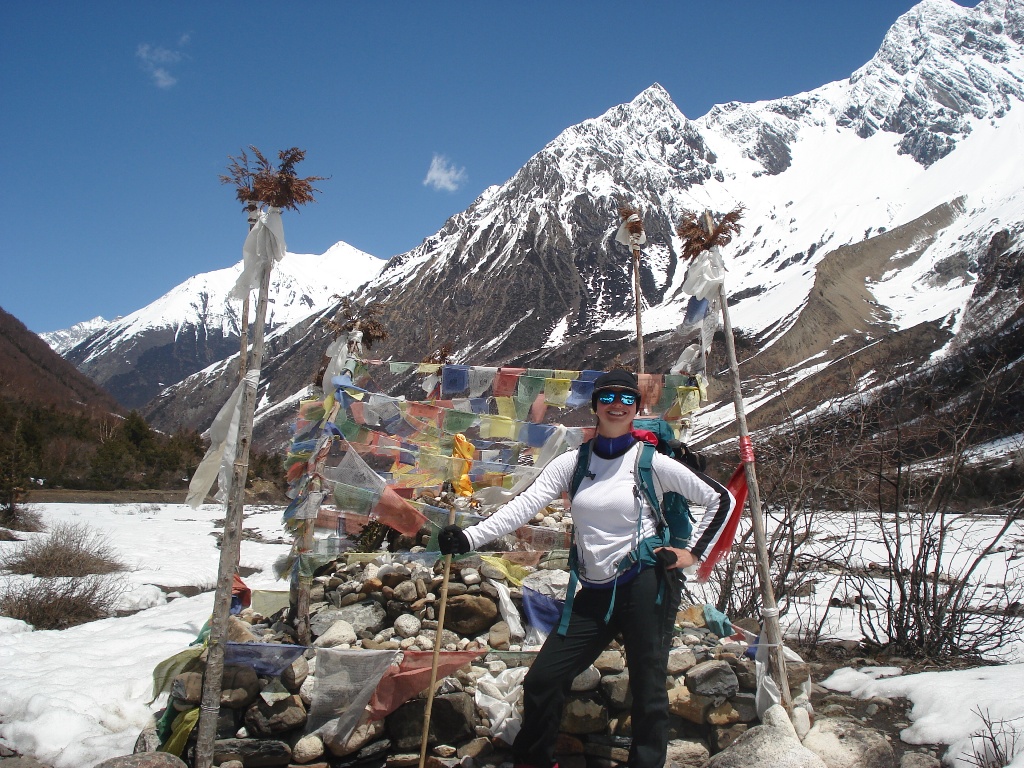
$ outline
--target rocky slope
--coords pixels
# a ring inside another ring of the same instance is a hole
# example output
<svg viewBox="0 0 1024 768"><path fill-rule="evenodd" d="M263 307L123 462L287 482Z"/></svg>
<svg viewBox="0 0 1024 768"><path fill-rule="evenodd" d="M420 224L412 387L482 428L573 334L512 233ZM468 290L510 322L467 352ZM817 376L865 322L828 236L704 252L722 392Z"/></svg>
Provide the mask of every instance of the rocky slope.
<svg viewBox="0 0 1024 768"><path fill-rule="evenodd" d="M640 208L647 234L641 281L648 370L666 371L688 340L677 332L688 297L680 288L686 269L674 228L683 211L745 209L742 232L726 250L728 289L751 395L762 406L771 399L758 388L802 386L810 399L822 396L820 385L858 387L829 374L829 365L901 339L921 362L979 335L1019 334L1018 284L1013 282L1024 225L1024 202L1018 181L1024 169L1018 138L1024 127L1024 2L992 0L969 10L946 0L926 0L896 21L875 57L851 77L793 97L752 104L721 104L696 121L682 116L663 87L654 84L633 100L562 132L505 184L485 190L471 206L410 252L395 257L356 295L363 301L381 304L392 337L380 354L399 360L420 360L430 344L449 343L458 362L577 368L606 366L615 356L636 357L629 252L614 240L619 202ZM263 387L264 428L279 431L291 412L280 404L303 388L327 342L322 333L307 333L288 346L282 340L264 369L274 374ZM205 426L217 407L194 407L225 363L168 388L150 412L167 429L187 419ZM706 413L705 430L709 435L730 417L720 349L713 348L709 366L713 394L726 406Z"/></svg>

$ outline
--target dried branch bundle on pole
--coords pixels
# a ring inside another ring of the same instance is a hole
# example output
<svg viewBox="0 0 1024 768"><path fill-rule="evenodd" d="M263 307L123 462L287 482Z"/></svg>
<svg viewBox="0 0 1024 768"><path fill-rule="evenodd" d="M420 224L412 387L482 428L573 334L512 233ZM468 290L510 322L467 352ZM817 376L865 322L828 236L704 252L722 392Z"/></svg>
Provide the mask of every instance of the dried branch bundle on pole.
<svg viewBox="0 0 1024 768"><path fill-rule="evenodd" d="M253 223L244 247L246 266L235 287L235 292L247 296L256 280L259 290L254 332L251 370L245 372L233 398L237 397L234 413L229 415L232 426L224 431L228 436L221 450L223 463L229 456L232 460L225 525L222 543L201 706L196 755L196 768L209 768L213 760L213 745L217 729L232 584L238 564L244 506L244 494L259 373L262 362L270 277L274 261L283 257L285 247L280 219L281 209L297 210L299 206L313 201L316 190L312 184L324 177L298 178L294 168L306 154L294 147L277 153L281 163L276 169L257 148L250 147L256 157L253 165L244 151L238 158L232 158L226 175L221 177L222 182L235 184L237 197L252 214L261 206L268 206ZM192 490L200 499L205 493L198 487ZM230 437L235 429L233 452Z"/></svg>
<svg viewBox="0 0 1024 768"><path fill-rule="evenodd" d="M754 451L748 433L734 338L724 284L718 285L739 435L739 450L745 473L762 596L762 613L766 638L770 647L772 678L778 687L783 705L790 711L793 707L787 678L778 611L772 585L764 524L756 473ZM695 213L685 212L676 230L682 241L684 257L692 261L708 250L713 258L720 258L716 249L730 242L733 236L739 233L743 209L738 208L722 216L717 226L711 213L706 210L701 220Z"/></svg>

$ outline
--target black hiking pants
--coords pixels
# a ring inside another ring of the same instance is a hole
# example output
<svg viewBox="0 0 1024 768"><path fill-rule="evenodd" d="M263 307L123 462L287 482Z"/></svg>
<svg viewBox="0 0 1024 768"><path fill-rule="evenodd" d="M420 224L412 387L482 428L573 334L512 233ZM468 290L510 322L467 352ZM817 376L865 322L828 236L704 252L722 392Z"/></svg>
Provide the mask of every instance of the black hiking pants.
<svg viewBox="0 0 1024 768"><path fill-rule="evenodd" d="M552 630L524 680L524 722L512 746L516 763L548 768L554 763L554 747L561 721L563 705L574 678L592 664L620 631L625 645L631 695L632 744L629 755L629 768L665 768L668 735L667 663L675 616L680 602L681 582L676 571L666 571L660 568L645 568L631 581L617 588L612 619L607 625L605 619L612 596L612 589L583 588L575 595L569 626L564 638ZM661 583L665 586L661 605L656 604Z"/></svg>

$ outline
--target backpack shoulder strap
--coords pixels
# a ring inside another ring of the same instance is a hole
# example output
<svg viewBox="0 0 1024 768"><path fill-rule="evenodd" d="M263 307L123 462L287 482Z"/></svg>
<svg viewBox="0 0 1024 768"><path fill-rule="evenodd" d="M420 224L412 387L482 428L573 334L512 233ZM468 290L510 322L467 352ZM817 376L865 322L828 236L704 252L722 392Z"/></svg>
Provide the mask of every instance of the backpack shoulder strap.
<svg viewBox="0 0 1024 768"><path fill-rule="evenodd" d="M652 467L653 456L656 451L655 446L648 443L643 443L637 459L636 474L639 489L644 495L655 512L660 529L667 523L656 491Z"/></svg>
<svg viewBox="0 0 1024 768"><path fill-rule="evenodd" d="M571 481L568 495L570 500L574 497L580 486L583 480L589 474L589 463L592 446L591 441L586 441L579 447L577 461Z"/></svg>

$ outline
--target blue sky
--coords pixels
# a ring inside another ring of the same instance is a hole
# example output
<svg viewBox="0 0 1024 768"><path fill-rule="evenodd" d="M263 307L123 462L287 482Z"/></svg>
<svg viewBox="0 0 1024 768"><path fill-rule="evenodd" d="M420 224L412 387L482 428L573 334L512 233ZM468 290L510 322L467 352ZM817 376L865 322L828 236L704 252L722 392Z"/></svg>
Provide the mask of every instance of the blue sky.
<svg viewBox="0 0 1024 768"><path fill-rule="evenodd" d="M561 130L631 99L654 82L662 83L686 117L698 118L717 103L777 98L847 77L873 55L890 25L914 3L907 0L675 2L378 2L87 2L4 2L0 8L0 71L4 72L1 128L4 223L0 305L37 332L55 330L100 314L110 319L142 307L193 274L229 266L240 258L246 226L231 189L218 183L230 156L253 144L268 154L296 145L307 151L301 174L327 176L317 203L284 217L288 249L319 254L341 239L383 259L408 250L438 230L448 217L465 209L486 186L503 183Z"/></svg>

